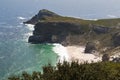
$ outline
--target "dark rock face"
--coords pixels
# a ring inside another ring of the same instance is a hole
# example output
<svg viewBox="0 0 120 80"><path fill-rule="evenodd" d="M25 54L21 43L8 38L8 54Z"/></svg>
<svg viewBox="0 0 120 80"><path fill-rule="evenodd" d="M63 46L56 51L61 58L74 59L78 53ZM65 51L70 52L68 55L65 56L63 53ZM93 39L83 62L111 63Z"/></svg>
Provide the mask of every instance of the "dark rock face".
<svg viewBox="0 0 120 80"><path fill-rule="evenodd" d="M34 33L33 31L33 36L29 37L29 40L27 40L31 43L45 43L43 42L50 43L60 43L64 45L71 44L78 44L80 41L79 37L83 34L85 33L81 30L81 28L80 24L76 24L64 22L40 22L36 24L34 28L35 28Z"/></svg>
<svg viewBox="0 0 120 80"><path fill-rule="evenodd" d="M60 16L58 15L57 14L45 9L41 9L43 10L40 10L38 14L37 14L33 17L31 17L33 18L23 23L28 24L37 24L35 23L39 22L39 20L44 20L46 16L47 17L51 17Z"/></svg>
<svg viewBox="0 0 120 80"><path fill-rule="evenodd" d="M116 57L115 59L114 57L112 61L115 62L120 62L120 57Z"/></svg>
<svg viewBox="0 0 120 80"><path fill-rule="evenodd" d="M120 46L120 32L117 32L119 33L114 34L112 41L113 39L113 43L115 47Z"/></svg>
<svg viewBox="0 0 120 80"><path fill-rule="evenodd" d="M89 41L86 45L86 47L84 52L87 53L92 53L95 49L96 51L96 47L94 43L90 42Z"/></svg>
<svg viewBox="0 0 120 80"><path fill-rule="evenodd" d="M30 36L28 42L36 44L39 43L44 43L44 38L41 36Z"/></svg>
<svg viewBox="0 0 120 80"><path fill-rule="evenodd" d="M39 23L35 25L34 35L44 34L47 35L52 35L50 34L55 35L68 35L69 33L74 34L81 34L84 32L81 31L81 27L82 26L71 23L63 22L39 22Z"/></svg>
<svg viewBox="0 0 120 80"><path fill-rule="evenodd" d="M94 32L98 34L104 34L109 32L109 28L108 27L98 26L94 26L93 29Z"/></svg>
<svg viewBox="0 0 120 80"><path fill-rule="evenodd" d="M102 61L105 62L105 61L109 61L110 57L108 54L104 54L102 57Z"/></svg>

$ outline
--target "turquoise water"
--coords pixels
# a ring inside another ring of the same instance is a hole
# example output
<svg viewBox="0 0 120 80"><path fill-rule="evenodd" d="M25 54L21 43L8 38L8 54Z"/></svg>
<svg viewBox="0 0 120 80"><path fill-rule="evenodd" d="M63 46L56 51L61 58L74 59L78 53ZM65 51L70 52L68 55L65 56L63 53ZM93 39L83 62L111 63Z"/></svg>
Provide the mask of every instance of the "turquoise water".
<svg viewBox="0 0 120 80"><path fill-rule="evenodd" d="M4 80L3 79L8 77L8 76L22 73L24 71L28 71L26 72L32 73L34 71L42 71L42 68L43 66L48 64L49 63L53 65L55 65L55 64L57 60L57 54L51 49L55 46L48 44L31 44L27 42L29 36L31 36L28 34L33 32L30 30L29 30L28 26L22 25L24 24L18 24L22 21L18 21L18 22L11 24L3 23L5 24L0 24L0 80Z"/></svg>

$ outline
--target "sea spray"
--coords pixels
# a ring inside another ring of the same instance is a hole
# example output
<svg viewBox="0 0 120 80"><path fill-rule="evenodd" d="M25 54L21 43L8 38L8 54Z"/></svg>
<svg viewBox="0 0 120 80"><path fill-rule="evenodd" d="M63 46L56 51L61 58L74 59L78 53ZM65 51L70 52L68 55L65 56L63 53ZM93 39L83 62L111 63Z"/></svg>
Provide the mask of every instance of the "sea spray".
<svg viewBox="0 0 120 80"><path fill-rule="evenodd" d="M25 34L24 35L24 40L28 42L28 40L29 36L33 35L34 26L36 25L28 24L24 24L28 27L25 27L30 31Z"/></svg>
<svg viewBox="0 0 120 80"><path fill-rule="evenodd" d="M25 20L26 18L20 16L16 18L20 19L18 20Z"/></svg>
<svg viewBox="0 0 120 80"><path fill-rule="evenodd" d="M53 50L56 54L57 53L59 57L58 60L59 61L62 63L64 61L69 61L69 57L66 47L65 47L60 44L52 44L54 45Z"/></svg>
<svg viewBox="0 0 120 80"><path fill-rule="evenodd" d="M28 28L29 30L33 31L34 30L34 26L36 25L29 24L25 24Z"/></svg>

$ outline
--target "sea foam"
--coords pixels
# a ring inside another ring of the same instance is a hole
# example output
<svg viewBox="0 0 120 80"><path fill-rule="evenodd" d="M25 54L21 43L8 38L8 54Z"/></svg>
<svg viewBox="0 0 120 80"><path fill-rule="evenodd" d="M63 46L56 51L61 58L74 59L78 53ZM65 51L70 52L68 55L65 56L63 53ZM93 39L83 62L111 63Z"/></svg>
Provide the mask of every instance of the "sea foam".
<svg viewBox="0 0 120 80"><path fill-rule="evenodd" d="M34 26L36 25L30 24L25 24L29 30L33 31L34 30Z"/></svg>
<svg viewBox="0 0 120 80"><path fill-rule="evenodd" d="M26 18L19 16L21 17L16 17L21 20L25 20Z"/></svg>
<svg viewBox="0 0 120 80"><path fill-rule="evenodd" d="M33 35L34 26L36 25L28 24L24 24L26 25L28 30L31 30L25 34L24 35L24 40L27 41L28 41L29 36Z"/></svg>
<svg viewBox="0 0 120 80"><path fill-rule="evenodd" d="M59 57L58 60L59 61L62 63L64 61L69 61L69 57L66 47L65 47L60 44L52 44L54 45L53 50L56 54L57 53Z"/></svg>

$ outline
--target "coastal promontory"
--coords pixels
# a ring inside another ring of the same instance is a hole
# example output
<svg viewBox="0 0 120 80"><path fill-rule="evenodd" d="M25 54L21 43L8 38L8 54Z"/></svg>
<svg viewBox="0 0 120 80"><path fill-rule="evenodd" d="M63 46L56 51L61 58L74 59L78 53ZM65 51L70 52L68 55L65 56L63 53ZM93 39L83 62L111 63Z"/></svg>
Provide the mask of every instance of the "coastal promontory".
<svg viewBox="0 0 120 80"><path fill-rule="evenodd" d="M91 51L95 50L103 52L109 52L109 51L117 48L120 47L120 20L119 18L113 19L106 19L92 20L82 19L71 17L62 16L48 10L44 9L42 10L40 10L39 13L34 16L29 20L23 23L28 24L32 24L36 25L34 27L33 35L29 37L28 42L37 44L40 43L59 43L65 46L74 45L82 45L86 46L86 53L89 52L93 52Z"/></svg>

